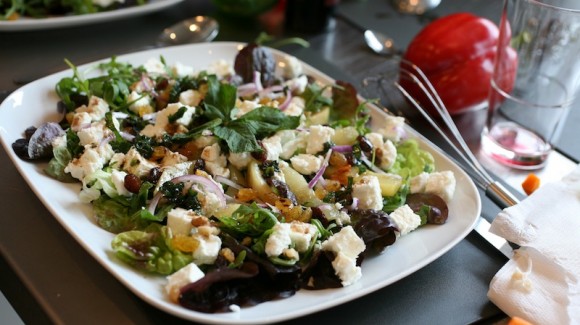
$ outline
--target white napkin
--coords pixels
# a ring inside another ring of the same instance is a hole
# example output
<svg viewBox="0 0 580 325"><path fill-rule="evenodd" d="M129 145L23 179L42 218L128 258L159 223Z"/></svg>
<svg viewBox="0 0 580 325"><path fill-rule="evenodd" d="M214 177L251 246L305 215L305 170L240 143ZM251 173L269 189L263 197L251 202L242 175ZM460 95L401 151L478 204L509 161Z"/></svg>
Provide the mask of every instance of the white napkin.
<svg viewBox="0 0 580 325"><path fill-rule="evenodd" d="M575 170L560 181L542 185L538 190L515 206L506 209L499 213L492 223L490 231L522 247L515 251L514 257L492 278L488 298L511 317L517 316L536 324L580 324L580 164Z"/></svg>

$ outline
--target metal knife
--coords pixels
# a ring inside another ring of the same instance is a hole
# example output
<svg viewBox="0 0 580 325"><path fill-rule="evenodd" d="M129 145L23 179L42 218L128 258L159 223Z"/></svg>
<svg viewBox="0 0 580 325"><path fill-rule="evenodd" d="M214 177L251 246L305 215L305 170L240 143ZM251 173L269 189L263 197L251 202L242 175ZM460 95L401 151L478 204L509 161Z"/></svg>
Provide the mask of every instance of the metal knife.
<svg viewBox="0 0 580 325"><path fill-rule="evenodd" d="M513 249L510 245L508 241L503 238L496 235L490 232L489 231L491 224L487 220L482 217L480 217L475 226L474 229L476 232L493 246L509 259L513 256Z"/></svg>
<svg viewBox="0 0 580 325"><path fill-rule="evenodd" d="M480 217L474 228L474 230L509 259L513 256L513 248L507 240L494 234L489 231L491 224L487 220L482 217ZM497 182L490 183L485 190L485 194L489 198L502 209L515 205L520 201L508 190L504 186Z"/></svg>

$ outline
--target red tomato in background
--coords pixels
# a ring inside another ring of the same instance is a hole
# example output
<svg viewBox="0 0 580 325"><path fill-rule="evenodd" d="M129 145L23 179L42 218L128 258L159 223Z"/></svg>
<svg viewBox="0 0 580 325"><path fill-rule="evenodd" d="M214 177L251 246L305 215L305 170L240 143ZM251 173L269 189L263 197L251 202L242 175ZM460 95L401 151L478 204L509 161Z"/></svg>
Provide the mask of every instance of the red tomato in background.
<svg viewBox="0 0 580 325"><path fill-rule="evenodd" d="M486 101L489 92L490 82L494 67L494 62L499 42L499 29L492 21L469 13L456 13L437 19L425 27L412 41L402 58L416 64L425 74L437 91L450 114L457 114L479 106ZM500 88L510 91L513 85L516 70L517 56L515 52L509 45L510 36L502 41L503 57L502 64L506 67ZM420 89L407 80L401 79L401 85L425 106L429 102Z"/></svg>

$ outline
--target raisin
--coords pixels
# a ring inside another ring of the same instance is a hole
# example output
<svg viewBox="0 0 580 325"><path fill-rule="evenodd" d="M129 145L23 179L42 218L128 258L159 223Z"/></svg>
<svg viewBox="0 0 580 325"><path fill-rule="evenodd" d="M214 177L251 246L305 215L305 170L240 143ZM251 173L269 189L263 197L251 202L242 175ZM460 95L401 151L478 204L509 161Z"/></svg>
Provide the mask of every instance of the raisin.
<svg viewBox="0 0 580 325"><path fill-rule="evenodd" d="M141 181L139 177L133 174L127 174L124 179L124 186L129 192L134 193L138 193L141 186Z"/></svg>

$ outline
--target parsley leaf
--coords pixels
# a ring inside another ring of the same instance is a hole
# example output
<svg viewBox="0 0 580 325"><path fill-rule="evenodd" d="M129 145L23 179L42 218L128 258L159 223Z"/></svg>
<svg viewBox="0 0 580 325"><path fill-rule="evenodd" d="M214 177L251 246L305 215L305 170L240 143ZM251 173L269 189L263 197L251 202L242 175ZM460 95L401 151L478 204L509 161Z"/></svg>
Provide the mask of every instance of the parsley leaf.
<svg viewBox="0 0 580 325"><path fill-rule="evenodd" d="M230 149L231 152L253 152L262 150L255 137L251 126L240 121L234 121L225 126L218 126L213 129L213 133L218 137L225 141Z"/></svg>

